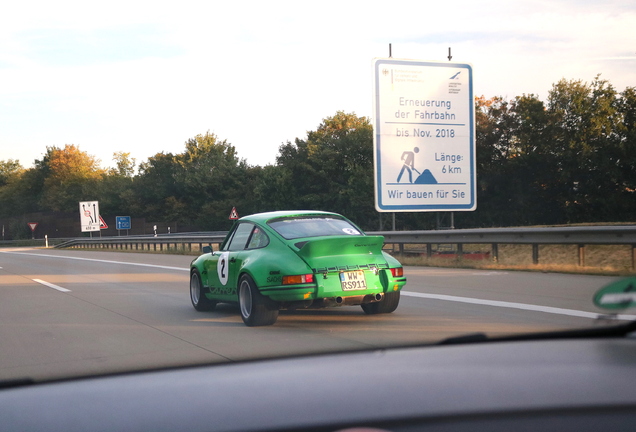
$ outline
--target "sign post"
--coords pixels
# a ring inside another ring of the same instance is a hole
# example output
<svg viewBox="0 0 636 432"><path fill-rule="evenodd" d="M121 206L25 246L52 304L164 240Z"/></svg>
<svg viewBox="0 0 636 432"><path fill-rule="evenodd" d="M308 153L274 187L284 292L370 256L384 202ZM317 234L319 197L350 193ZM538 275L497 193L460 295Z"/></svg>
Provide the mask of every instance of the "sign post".
<svg viewBox="0 0 636 432"><path fill-rule="evenodd" d="M89 201L85 202L80 202L79 205L81 232L91 232L91 237L93 231L100 231L100 225L99 206L98 201Z"/></svg>
<svg viewBox="0 0 636 432"><path fill-rule="evenodd" d="M38 223L36 222L29 222L28 225L30 228L32 232L32 239L34 239L34 234L36 227L37 229ZM4 225L3 227L3 237L4 235Z"/></svg>
<svg viewBox="0 0 636 432"><path fill-rule="evenodd" d="M420 61L389 59L374 59L374 176L376 209L380 212L452 211L471 211L476 209L476 172L474 110L472 67L467 64L424 62Z"/></svg>

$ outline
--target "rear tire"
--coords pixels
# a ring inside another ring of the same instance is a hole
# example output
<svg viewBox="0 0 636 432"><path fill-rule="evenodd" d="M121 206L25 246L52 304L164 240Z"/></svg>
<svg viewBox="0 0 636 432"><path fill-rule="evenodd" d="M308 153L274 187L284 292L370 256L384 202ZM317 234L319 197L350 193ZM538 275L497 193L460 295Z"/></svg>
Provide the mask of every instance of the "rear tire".
<svg viewBox="0 0 636 432"><path fill-rule="evenodd" d="M366 314L377 314L390 313L394 312L397 308L399 304L400 296L400 291L393 291L395 292L386 293L381 301L372 303L362 304L361 306L363 310Z"/></svg>
<svg viewBox="0 0 636 432"><path fill-rule="evenodd" d="M199 272L196 269L191 272L190 287L190 295L192 304L194 308L198 311L211 311L215 309L217 302L209 299L205 296Z"/></svg>
<svg viewBox="0 0 636 432"><path fill-rule="evenodd" d="M248 326L265 326L274 324L278 317L279 312L278 305L268 298L261 294L252 278L245 274L239 279L238 294L239 307L243 322Z"/></svg>

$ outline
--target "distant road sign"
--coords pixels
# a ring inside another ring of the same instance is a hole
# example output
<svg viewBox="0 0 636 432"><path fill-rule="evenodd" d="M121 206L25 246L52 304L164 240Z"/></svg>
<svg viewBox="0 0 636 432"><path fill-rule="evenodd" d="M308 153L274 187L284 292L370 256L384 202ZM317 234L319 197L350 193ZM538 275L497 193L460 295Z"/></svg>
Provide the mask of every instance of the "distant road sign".
<svg viewBox="0 0 636 432"><path fill-rule="evenodd" d="M38 225L38 223L36 222L29 222L28 225L30 228L32 232L34 232Z"/></svg>
<svg viewBox="0 0 636 432"><path fill-rule="evenodd" d="M129 216L116 216L116 229L119 230L130 230L131 228L131 217Z"/></svg>
<svg viewBox="0 0 636 432"><path fill-rule="evenodd" d="M235 220L239 219L239 216L237 211L235 207L233 207L230 214L229 219L231 220Z"/></svg>
<svg viewBox="0 0 636 432"><path fill-rule="evenodd" d="M374 65L374 149L376 209L381 212L420 211L470 211L476 209L476 170L472 68L469 64L427 62L391 59L375 59Z"/></svg>
<svg viewBox="0 0 636 432"><path fill-rule="evenodd" d="M80 202L79 205L81 231L86 232L99 231L100 227L99 206L98 201L89 201L87 202Z"/></svg>
<svg viewBox="0 0 636 432"><path fill-rule="evenodd" d="M108 229L108 226L104 220L101 216L102 215L99 215L100 227L100 229Z"/></svg>

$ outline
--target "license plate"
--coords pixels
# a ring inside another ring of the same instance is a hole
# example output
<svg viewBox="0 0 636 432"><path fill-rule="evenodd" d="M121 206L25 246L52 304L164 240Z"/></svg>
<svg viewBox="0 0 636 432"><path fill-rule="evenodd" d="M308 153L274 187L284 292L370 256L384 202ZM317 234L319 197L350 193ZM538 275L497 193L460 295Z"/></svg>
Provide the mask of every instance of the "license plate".
<svg viewBox="0 0 636 432"><path fill-rule="evenodd" d="M366 280L365 281L364 271L348 271L346 272L341 272L339 276L342 290L346 291L355 290L363 290L367 289Z"/></svg>

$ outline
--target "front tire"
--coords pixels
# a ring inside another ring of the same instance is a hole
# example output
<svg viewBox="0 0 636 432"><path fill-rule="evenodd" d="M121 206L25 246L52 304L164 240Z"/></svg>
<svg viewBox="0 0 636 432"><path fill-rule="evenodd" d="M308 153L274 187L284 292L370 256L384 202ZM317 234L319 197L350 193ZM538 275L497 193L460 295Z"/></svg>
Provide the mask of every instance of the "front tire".
<svg viewBox="0 0 636 432"><path fill-rule="evenodd" d="M279 311L278 306L268 298L261 294L252 278L245 274L239 279L238 296L239 307L243 322L248 326L265 326L274 324L278 317Z"/></svg>
<svg viewBox="0 0 636 432"><path fill-rule="evenodd" d="M400 291L393 291L395 292L386 293L381 301L372 303L369 303L361 305L363 311L367 314L375 314L390 313L394 312L397 308L399 303L400 297Z"/></svg>
<svg viewBox="0 0 636 432"><path fill-rule="evenodd" d="M191 272L190 287L190 296L193 307L198 311L211 311L215 309L217 302L209 299L205 296L199 272L196 269Z"/></svg>

